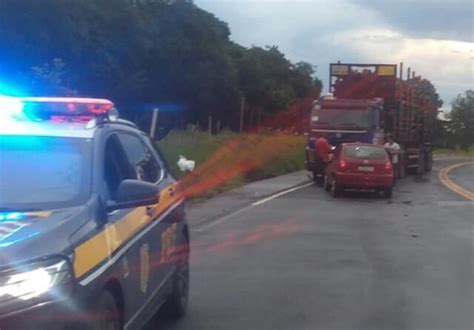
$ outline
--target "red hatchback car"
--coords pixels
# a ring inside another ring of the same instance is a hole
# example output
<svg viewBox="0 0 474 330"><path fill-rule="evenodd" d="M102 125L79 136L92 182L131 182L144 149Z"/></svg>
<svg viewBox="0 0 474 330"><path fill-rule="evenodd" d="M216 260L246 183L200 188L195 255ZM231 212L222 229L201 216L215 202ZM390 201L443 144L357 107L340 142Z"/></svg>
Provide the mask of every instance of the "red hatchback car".
<svg viewBox="0 0 474 330"><path fill-rule="evenodd" d="M346 143L338 146L335 151L333 160L330 162L326 170L325 184L324 185L326 190L331 192L334 197L339 196L343 190L353 189L382 191L386 197L391 197L394 178L393 168L388 155L383 146L359 143Z"/></svg>

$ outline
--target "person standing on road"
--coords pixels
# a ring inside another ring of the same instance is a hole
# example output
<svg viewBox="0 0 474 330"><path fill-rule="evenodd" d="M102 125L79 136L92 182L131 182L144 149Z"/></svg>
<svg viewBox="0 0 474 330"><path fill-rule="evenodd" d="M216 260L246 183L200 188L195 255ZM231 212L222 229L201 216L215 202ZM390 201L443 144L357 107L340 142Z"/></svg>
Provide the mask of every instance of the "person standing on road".
<svg viewBox="0 0 474 330"><path fill-rule="evenodd" d="M389 135L387 138L388 141L386 142L384 146L385 148L388 152L390 156L394 171L394 180L398 179L400 168L399 156L400 152L400 145L394 141L393 136Z"/></svg>
<svg viewBox="0 0 474 330"><path fill-rule="evenodd" d="M326 168L330 160L330 155L331 147L323 132L318 137L315 143L315 168L313 172L313 179L318 183L323 184L324 180Z"/></svg>
<svg viewBox="0 0 474 330"><path fill-rule="evenodd" d="M315 143L315 147L316 157L317 160L320 160L326 163L329 161L329 156L331 149L331 147L328 141L323 133L321 133L318 137Z"/></svg>

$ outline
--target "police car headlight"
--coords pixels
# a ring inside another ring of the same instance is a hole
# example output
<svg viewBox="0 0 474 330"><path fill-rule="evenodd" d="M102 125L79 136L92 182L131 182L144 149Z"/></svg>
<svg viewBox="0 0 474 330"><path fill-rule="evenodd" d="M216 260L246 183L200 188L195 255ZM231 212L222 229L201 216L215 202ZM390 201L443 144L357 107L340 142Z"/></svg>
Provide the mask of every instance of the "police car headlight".
<svg viewBox="0 0 474 330"><path fill-rule="evenodd" d="M9 270L0 271L0 310L6 307L18 304L18 308L22 307L26 302L37 303L42 303L59 299L64 298L71 292L72 284L72 274L69 264L66 260L59 260L58 259L45 262L41 262L19 266Z"/></svg>

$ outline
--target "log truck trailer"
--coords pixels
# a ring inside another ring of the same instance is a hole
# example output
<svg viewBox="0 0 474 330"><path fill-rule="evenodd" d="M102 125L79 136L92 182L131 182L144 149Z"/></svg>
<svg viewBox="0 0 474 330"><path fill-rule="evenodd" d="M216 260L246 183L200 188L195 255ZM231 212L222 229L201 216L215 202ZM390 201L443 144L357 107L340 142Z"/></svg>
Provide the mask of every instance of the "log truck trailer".
<svg viewBox="0 0 474 330"><path fill-rule="evenodd" d="M426 81L408 69L407 78L403 80L403 63L400 64L399 76L397 78L397 65L389 64L352 64L339 62L330 64L330 93L314 101L311 109L310 128L306 150L306 168L315 175L318 167L315 161L314 145L318 135L323 132L333 146L346 142L358 142L378 144L383 144L386 136L390 133L401 147L400 160L400 177L404 177L408 171L413 171L419 175L431 170L433 162L433 152L432 148L433 128L437 113L437 105L426 89Z"/></svg>

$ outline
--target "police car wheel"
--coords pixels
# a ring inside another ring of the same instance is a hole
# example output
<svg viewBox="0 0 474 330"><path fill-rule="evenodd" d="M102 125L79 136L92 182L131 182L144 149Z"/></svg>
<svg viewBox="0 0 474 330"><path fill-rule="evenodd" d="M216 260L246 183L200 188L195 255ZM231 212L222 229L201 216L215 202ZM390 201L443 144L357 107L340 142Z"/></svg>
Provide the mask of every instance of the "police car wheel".
<svg viewBox="0 0 474 330"><path fill-rule="evenodd" d="M116 330L121 329L120 319L120 315L116 300L112 294L108 291L104 291L99 298L95 307L94 313L94 317L90 328L93 330Z"/></svg>
<svg viewBox="0 0 474 330"><path fill-rule="evenodd" d="M174 318L178 318L184 316L186 312L188 302L189 288L189 262L188 258L186 258L178 264L176 272L174 276L173 290L170 296L164 306L164 310L167 316Z"/></svg>

